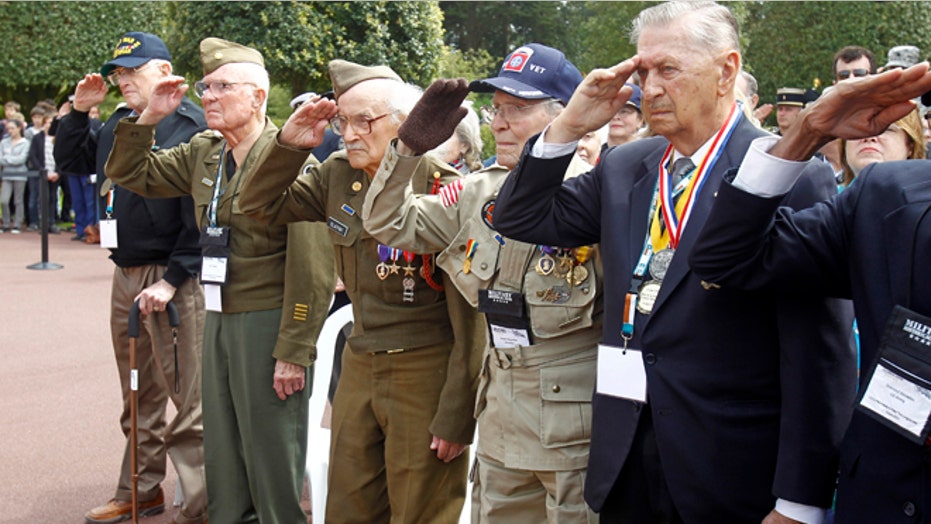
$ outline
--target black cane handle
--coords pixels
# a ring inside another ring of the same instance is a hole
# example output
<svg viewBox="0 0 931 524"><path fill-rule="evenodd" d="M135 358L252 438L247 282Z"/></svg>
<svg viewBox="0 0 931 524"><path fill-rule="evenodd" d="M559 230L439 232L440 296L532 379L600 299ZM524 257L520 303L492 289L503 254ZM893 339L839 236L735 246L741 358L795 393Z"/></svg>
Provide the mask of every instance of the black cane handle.
<svg viewBox="0 0 931 524"><path fill-rule="evenodd" d="M133 303L129 312L128 331L128 336L131 338L138 338L139 334L139 324L140 312L138 300ZM170 300L166 305L166 310L169 320L169 325L173 327L179 326L180 322L179 314L177 308Z"/></svg>

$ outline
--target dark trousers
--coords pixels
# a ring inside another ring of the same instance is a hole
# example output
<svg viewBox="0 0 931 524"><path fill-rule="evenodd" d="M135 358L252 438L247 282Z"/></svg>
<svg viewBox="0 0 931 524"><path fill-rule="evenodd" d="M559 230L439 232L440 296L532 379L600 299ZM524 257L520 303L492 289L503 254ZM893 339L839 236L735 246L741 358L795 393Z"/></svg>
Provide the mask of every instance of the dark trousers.
<svg viewBox="0 0 931 524"><path fill-rule="evenodd" d="M656 441L650 406L643 406L633 443L624 466L609 495L599 516L601 524L682 524L683 522L674 505L664 475Z"/></svg>

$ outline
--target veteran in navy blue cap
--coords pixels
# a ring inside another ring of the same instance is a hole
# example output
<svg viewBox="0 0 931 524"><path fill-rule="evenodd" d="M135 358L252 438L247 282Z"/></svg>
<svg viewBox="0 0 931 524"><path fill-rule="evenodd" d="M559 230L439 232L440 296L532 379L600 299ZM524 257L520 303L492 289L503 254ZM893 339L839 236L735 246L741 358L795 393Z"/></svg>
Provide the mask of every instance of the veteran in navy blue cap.
<svg viewBox="0 0 931 524"><path fill-rule="evenodd" d="M505 58L497 76L468 83L463 79L435 81L398 130L399 142L387 152L369 190L363 210L364 226L379 242L415 252L437 252L436 265L452 278L446 280L486 317L488 333L482 361L486 363L476 398L478 431L472 513L477 522L593 522L596 518L581 496L589 450L591 401L602 312L600 264L591 246L540 247L501 236L494 227L494 210L498 189L516 164L526 142L545 128L562 110L583 77L562 51L533 42L517 48ZM409 196L416 171L444 173L452 169L431 155L420 156L448 138L466 111L459 106L470 91L492 92L491 127L496 142L497 164L468 175L464 183L443 187L437 195Z"/></svg>

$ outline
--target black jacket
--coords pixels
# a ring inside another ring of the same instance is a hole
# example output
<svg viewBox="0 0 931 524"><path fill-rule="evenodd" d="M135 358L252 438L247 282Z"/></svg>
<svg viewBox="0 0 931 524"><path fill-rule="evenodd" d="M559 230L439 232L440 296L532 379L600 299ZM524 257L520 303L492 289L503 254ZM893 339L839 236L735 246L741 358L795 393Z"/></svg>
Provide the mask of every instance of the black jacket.
<svg viewBox="0 0 931 524"><path fill-rule="evenodd" d="M165 280L176 287L199 272L200 260L199 236L191 197L160 199L145 198L114 185L114 204L111 218L117 219L117 249L111 249L111 258L118 267L129 267L152 264L168 265ZM119 120L130 115L131 110L125 107L116 110L98 132L93 132L88 113L73 111L61 119L56 134L54 154L59 170L68 173L98 173L98 190L105 179L105 165L114 141L113 131ZM175 112L161 121L156 128L155 148L168 148L188 141L192 136L206 128L206 122L201 108L186 98ZM102 197L98 209L100 218L106 218L106 197Z"/></svg>

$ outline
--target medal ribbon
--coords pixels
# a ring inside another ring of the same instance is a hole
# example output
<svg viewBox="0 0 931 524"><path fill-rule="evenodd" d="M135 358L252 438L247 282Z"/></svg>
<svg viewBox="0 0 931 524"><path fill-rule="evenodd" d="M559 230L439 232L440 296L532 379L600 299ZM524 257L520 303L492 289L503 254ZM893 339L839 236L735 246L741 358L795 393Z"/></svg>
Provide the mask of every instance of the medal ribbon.
<svg viewBox="0 0 931 524"><path fill-rule="evenodd" d="M659 189L660 205L651 228L651 237L654 251L658 251L668 246L676 248L707 177L720 157L742 114L735 101L724 123L715 136L711 146L692 173L682 198L675 203L670 185L670 176L667 166L673 155L673 147L671 143L667 148L659 166ZM665 231L660 231L659 217L660 211L666 227Z"/></svg>

